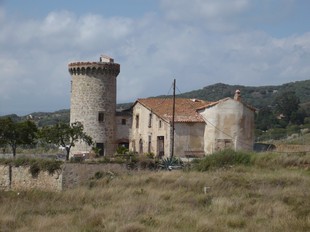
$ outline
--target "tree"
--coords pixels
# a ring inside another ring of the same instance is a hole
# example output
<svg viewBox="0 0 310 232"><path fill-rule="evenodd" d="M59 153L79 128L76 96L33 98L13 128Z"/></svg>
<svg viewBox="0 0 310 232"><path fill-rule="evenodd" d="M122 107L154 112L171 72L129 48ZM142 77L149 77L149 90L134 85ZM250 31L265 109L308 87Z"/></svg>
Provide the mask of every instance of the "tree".
<svg viewBox="0 0 310 232"><path fill-rule="evenodd" d="M286 91L288 92L284 92L275 98L275 107L276 111L278 114L282 114L284 116L284 120L288 123L293 122L292 120L294 120L294 115L298 112L300 101L298 97L296 95L294 91Z"/></svg>
<svg viewBox="0 0 310 232"><path fill-rule="evenodd" d="M12 150L13 155L14 159L16 155L16 150L18 146L23 145L30 145L35 144L37 136L37 126L31 121L14 122L11 118L1 118L0 121L0 144L5 146L8 145L10 146Z"/></svg>
<svg viewBox="0 0 310 232"><path fill-rule="evenodd" d="M59 123L53 126L47 127L43 127L40 132L40 136L42 140L48 143L56 144L56 145L60 146L65 147L66 151L66 160L69 160L69 156L71 148L71 147L75 146L75 143L79 141L83 141L89 145L93 145L92 138L85 133L83 125L79 122L75 122L70 125L68 124L63 123Z"/></svg>
<svg viewBox="0 0 310 232"><path fill-rule="evenodd" d="M259 110L258 114L255 115L255 122L256 128L260 130L265 131L276 126L277 123L278 125L277 119L273 113L271 109L272 108L267 107Z"/></svg>

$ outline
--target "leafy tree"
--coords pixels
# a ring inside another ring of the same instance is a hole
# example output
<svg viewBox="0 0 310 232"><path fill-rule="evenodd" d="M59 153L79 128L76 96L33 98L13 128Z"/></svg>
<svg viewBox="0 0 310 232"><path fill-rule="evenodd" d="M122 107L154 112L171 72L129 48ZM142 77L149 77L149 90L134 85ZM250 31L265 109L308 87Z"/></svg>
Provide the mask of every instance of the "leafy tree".
<svg viewBox="0 0 310 232"><path fill-rule="evenodd" d="M14 159L16 155L16 150L19 145L30 145L35 144L37 136L37 126L31 121L14 122L11 118L1 118L0 121L0 144L5 145L3 146L8 145L10 146L12 150L13 155Z"/></svg>
<svg viewBox="0 0 310 232"><path fill-rule="evenodd" d="M70 125L68 124L63 123L59 123L53 126L49 127L43 127L40 132L40 136L42 140L48 143L56 144L56 145L60 146L65 147L66 151L66 160L69 160L69 156L71 148L71 147L75 146L75 143L79 141L83 141L89 145L93 144L92 139L92 138L85 133L83 125L79 122L75 122Z"/></svg>
<svg viewBox="0 0 310 232"><path fill-rule="evenodd" d="M277 124L278 124L277 119L270 108L266 107L268 108L263 108L259 110L258 114L255 115L255 122L256 128L261 130L265 131L273 127Z"/></svg>
<svg viewBox="0 0 310 232"><path fill-rule="evenodd" d="M299 109L300 100L299 99L296 95L294 91L286 91L288 92L284 92L275 98L275 108L277 113L279 114L283 114L284 118L285 121L289 123L294 123L294 121L296 118L295 114L296 115Z"/></svg>

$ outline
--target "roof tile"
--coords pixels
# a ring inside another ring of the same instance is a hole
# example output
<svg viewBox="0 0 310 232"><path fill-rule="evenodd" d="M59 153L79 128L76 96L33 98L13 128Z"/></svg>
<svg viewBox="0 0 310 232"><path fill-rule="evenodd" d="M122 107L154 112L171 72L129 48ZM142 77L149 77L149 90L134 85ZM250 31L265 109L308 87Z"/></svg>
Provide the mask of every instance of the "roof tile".
<svg viewBox="0 0 310 232"><path fill-rule="evenodd" d="M204 122L204 121L200 114L196 110L208 104L208 102L203 100L195 99L179 98L175 98L175 122ZM167 121L172 121L173 107L173 98L148 98L146 99L139 99L136 101L144 106L160 117Z"/></svg>

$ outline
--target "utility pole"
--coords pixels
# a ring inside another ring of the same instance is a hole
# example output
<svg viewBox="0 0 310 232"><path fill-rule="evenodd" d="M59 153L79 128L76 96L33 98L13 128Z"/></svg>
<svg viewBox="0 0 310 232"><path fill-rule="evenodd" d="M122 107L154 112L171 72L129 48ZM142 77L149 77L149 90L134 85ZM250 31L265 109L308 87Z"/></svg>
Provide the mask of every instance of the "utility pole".
<svg viewBox="0 0 310 232"><path fill-rule="evenodd" d="M176 85L176 81L174 78L173 87L173 105L172 120L172 124L171 145L172 146L171 149L171 159L174 155L174 142L175 126L175 91Z"/></svg>

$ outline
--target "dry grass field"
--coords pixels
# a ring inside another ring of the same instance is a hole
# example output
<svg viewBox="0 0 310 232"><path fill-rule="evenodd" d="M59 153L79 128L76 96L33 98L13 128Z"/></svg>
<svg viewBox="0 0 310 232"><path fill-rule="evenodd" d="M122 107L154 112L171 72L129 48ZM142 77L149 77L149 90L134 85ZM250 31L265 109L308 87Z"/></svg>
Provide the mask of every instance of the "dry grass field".
<svg viewBox="0 0 310 232"><path fill-rule="evenodd" d="M101 173L86 186L58 193L36 191L26 192L0 192L0 231L53 231L57 232L64 231L112 231L129 232L152 231L202 231L282 231L310 231L310 171L301 167L282 167L275 164L265 168L262 162L269 162L267 158L263 158L255 165L247 166L245 165L213 169L206 172L188 171L166 171L154 172L148 171L130 172L126 174Z"/></svg>

